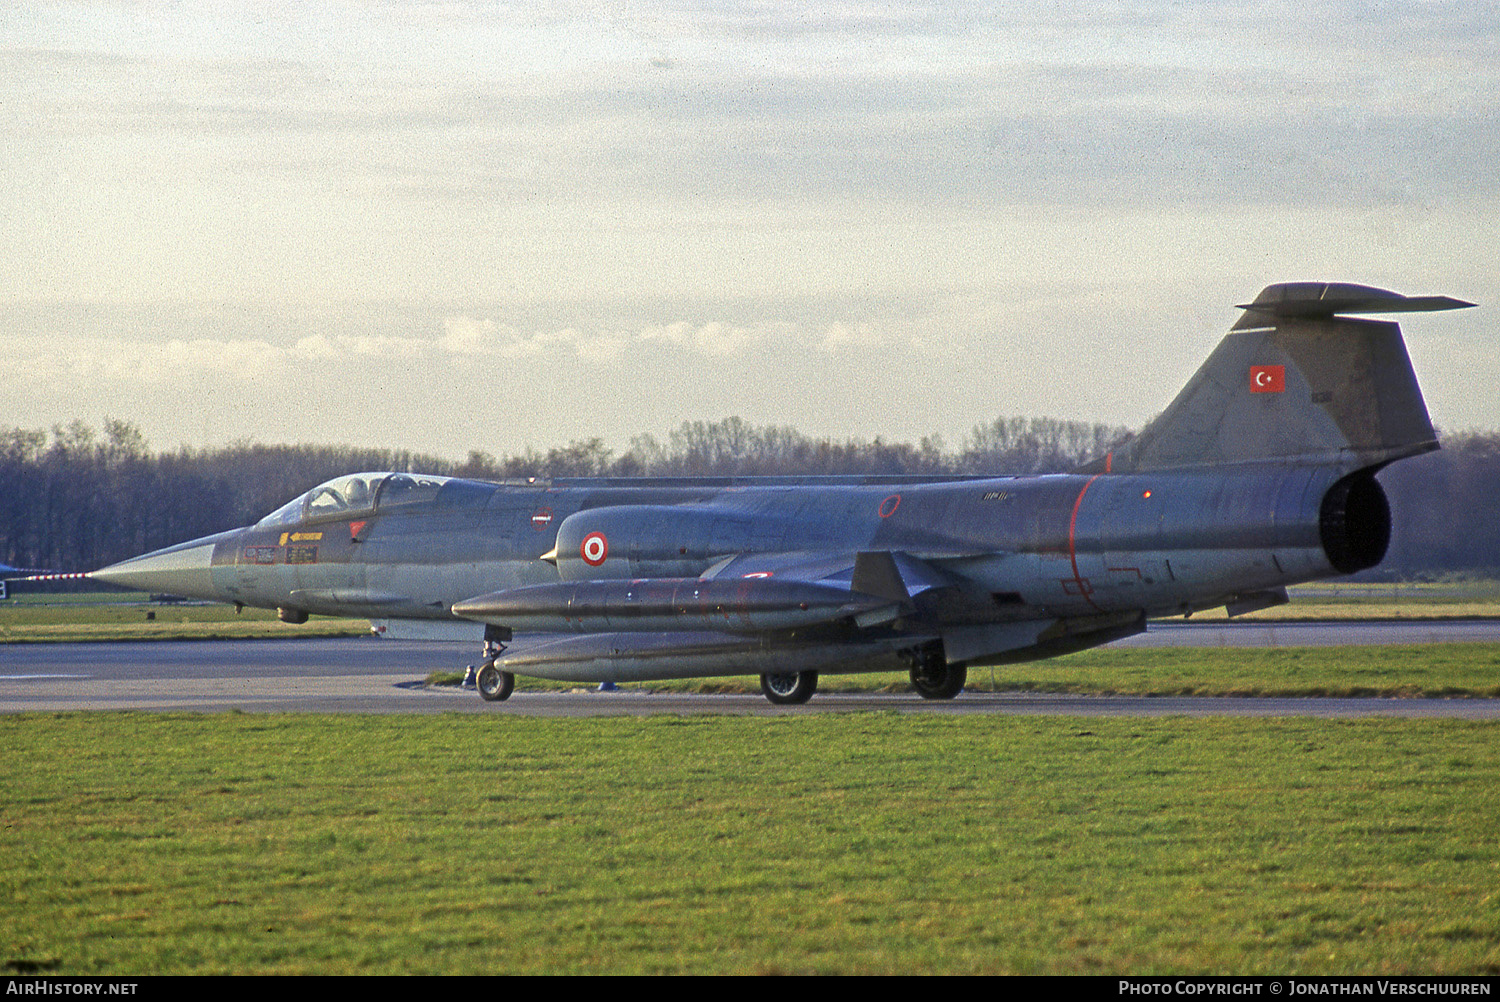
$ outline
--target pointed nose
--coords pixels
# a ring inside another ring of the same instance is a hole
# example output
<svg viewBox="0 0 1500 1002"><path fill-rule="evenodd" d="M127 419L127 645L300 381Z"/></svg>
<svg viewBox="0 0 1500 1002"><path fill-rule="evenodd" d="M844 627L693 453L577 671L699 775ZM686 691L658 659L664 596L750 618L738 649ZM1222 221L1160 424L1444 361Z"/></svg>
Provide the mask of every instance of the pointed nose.
<svg viewBox="0 0 1500 1002"><path fill-rule="evenodd" d="M232 539L241 530L232 530L162 549L117 563L91 573L89 577L111 584L142 591L157 592L209 599L222 599L213 582L211 571L215 549L221 543Z"/></svg>

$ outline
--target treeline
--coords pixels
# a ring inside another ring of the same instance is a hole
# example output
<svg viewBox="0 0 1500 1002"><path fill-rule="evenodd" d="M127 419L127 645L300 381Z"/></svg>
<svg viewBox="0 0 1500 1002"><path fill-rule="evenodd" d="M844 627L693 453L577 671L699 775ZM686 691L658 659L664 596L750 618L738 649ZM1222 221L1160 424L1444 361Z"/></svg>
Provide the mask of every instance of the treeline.
<svg viewBox="0 0 1500 1002"><path fill-rule="evenodd" d="M461 461L403 450L330 446L270 446L243 442L220 448L153 452L136 426L108 419L100 431L80 422L44 430L0 429L0 561L15 566L86 570L167 545L253 522L310 487L344 473L366 470L422 472L487 479L586 476L716 476L876 474L1022 474L1068 471L1098 456L1130 432L1123 427L1046 418L1009 417L973 428L955 450L934 436L912 443L811 438L787 426L754 426L738 418L683 424L662 440L642 434L618 455L596 437L552 449L498 457L476 449ZM1500 522L1492 513L1500 482L1500 432L1453 435L1440 452L1394 465L1381 475L1397 518L1391 552L1377 574L1416 577L1489 573L1500 566Z"/></svg>
<svg viewBox="0 0 1500 1002"><path fill-rule="evenodd" d="M628 450L617 456L599 439L577 441L542 455L533 451L501 459L476 451L450 471L456 475L492 479L537 476L765 476L788 475L912 475L979 473L1016 474L1066 471L1098 455L1129 432L1129 428L1047 418L1001 418L970 430L958 452L948 452L939 437L923 437L917 445L884 441L813 439L787 426L754 426L737 417L711 422L684 422L662 442L650 434L634 437Z"/></svg>
<svg viewBox="0 0 1500 1002"><path fill-rule="evenodd" d="M1378 475L1393 508L1393 539L1384 564L1368 576L1399 576L1403 578L1440 578L1447 574L1500 577L1500 437L1500 432L1486 431L1442 436L1443 449L1392 465Z"/></svg>
<svg viewBox="0 0 1500 1002"><path fill-rule="evenodd" d="M253 522L314 485L344 473L368 470L420 472L488 479L594 476L717 476L799 474L924 474L986 471L1019 473L1064 470L1085 462L1127 429L1044 418L1007 418L973 429L958 452L950 452L935 438L917 444L813 439L787 427L754 426L736 417L721 421L684 423L663 442L650 435L637 436L626 451L617 455L597 437L548 450L501 457L473 450L463 462L404 450L331 446L271 446L242 442L220 448L152 452L138 428L127 422L107 419L101 432L79 421L44 431L0 428L0 563L83 571L156 548Z"/></svg>

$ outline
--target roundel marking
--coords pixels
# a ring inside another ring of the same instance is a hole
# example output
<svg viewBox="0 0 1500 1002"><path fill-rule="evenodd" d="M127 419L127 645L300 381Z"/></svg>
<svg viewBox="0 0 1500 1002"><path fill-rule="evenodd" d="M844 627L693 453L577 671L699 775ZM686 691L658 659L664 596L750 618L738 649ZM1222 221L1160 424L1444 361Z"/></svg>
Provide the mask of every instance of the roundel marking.
<svg viewBox="0 0 1500 1002"><path fill-rule="evenodd" d="M881 518L888 518L892 516L898 508L901 501L901 495L895 494L885 498L880 505L878 512Z"/></svg>
<svg viewBox="0 0 1500 1002"><path fill-rule="evenodd" d="M581 557L588 565L597 567L603 564L608 555L608 542L606 536L601 532L594 532L585 536L581 543L580 550Z"/></svg>

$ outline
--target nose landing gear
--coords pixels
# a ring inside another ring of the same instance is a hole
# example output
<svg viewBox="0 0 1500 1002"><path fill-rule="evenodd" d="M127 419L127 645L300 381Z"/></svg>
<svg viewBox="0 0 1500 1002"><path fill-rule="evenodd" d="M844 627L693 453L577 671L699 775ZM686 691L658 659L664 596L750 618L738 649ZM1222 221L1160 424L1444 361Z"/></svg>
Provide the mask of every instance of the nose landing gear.
<svg viewBox="0 0 1500 1002"><path fill-rule="evenodd" d="M477 691L485 701L504 701L513 693L515 681L514 674L497 668L495 663L505 648L503 641L509 639L509 629L502 634L498 628L491 626L486 628L483 655L484 660L475 678Z"/></svg>
<svg viewBox="0 0 1500 1002"><path fill-rule="evenodd" d="M476 679L476 687L481 697L487 701L501 701L507 699L513 691L515 678L512 673L502 671L496 668L493 661L488 661L479 669Z"/></svg>

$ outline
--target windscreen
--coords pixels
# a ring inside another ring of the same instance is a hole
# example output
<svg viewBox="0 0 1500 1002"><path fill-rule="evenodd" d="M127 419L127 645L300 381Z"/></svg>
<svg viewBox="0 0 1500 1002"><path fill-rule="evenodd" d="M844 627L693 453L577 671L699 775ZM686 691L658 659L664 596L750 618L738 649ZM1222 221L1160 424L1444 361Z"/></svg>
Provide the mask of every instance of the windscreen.
<svg viewBox="0 0 1500 1002"><path fill-rule="evenodd" d="M315 521L373 512L378 504L381 509L396 508L433 499L450 478L402 473L379 472L347 475L329 480L275 510L255 524L262 526L286 525L310 520Z"/></svg>

